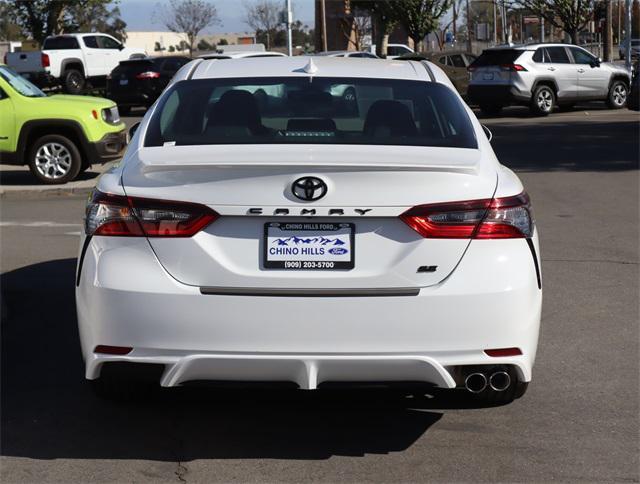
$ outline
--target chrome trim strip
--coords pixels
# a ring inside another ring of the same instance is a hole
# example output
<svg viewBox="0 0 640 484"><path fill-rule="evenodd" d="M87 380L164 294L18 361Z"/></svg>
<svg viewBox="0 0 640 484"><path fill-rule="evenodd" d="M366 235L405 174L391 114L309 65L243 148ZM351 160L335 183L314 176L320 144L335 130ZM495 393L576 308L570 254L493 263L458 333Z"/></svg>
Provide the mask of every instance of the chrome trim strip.
<svg viewBox="0 0 640 484"><path fill-rule="evenodd" d="M409 288L405 287L397 288L346 288L342 289L328 288L265 288L251 287L247 288L219 287L201 287L200 292L204 295L250 296L287 297L384 297L415 296L419 295L420 288Z"/></svg>

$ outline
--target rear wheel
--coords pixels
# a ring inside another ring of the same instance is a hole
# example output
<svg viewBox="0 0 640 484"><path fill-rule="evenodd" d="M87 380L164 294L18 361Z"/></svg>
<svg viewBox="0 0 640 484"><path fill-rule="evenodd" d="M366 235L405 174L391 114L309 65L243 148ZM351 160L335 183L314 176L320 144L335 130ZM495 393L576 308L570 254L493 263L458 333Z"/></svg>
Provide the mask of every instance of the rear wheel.
<svg viewBox="0 0 640 484"><path fill-rule="evenodd" d="M545 85L543 85L536 88L532 97L530 109L534 115L543 116L547 116L553 111L556 101L555 94L552 88Z"/></svg>
<svg viewBox="0 0 640 484"><path fill-rule="evenodd" d="M77 176L81 169L82 165L82 159L79 151L77 147L72 141L65 137L60 135L46 135L37 139L29 151L29 160L28 165L33 175L45 184L63 184L72 180Z"/></svg>
<svg viewBox="0 0 640 484"><path fill-rule="evenodd" d="M613 82L609 90L607 101L607 104L610 109L620 109L624 107L627 101L628 89L626 84L622 81L617 80Z"/></svg>
<svg viewBox="0 0 640 484"><path fill-rule="evenodd" d="M79 71L75 69L69 69L64 72L63 78L63 87L65 92L69 94L81 94L84 89L86 81L83 74Z"/></svg>
<svg viewBox="0 0 640 484"><path fill-rule="evenodd" d="M481 112L485 115L490 116L495 116L499 115L502 110L502 106L498 105L488 104L481 104L480 107Z"/></svg>

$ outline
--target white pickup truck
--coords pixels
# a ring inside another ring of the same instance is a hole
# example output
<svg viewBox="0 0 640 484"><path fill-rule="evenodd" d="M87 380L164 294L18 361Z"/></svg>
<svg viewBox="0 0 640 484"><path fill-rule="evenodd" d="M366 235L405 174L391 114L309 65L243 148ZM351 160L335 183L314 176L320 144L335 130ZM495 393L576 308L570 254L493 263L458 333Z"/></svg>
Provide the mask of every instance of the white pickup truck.
<svg viewBox="0 0 640 484"><path fill-rule="evenodd" d="M143 49L128 48L110 35L98 33L79 33L47 37L44 41L41 51L7 53L5 63L12 69L33 82L41 86L61 85L64 91L70 94L78 94L82 92L88 82L95 87L103 83L109 73L123 60L147 55Z"/></svg>

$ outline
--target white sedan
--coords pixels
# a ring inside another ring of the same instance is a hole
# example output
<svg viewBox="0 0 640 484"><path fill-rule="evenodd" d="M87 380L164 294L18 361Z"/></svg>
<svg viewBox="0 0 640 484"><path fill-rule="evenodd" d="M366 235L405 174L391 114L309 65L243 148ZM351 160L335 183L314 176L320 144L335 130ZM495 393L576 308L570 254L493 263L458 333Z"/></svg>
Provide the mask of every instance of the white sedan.
<svg viewBox="0 0 640 484"><path fill-rule="evenodd" d="M76 275L78 323L87 376L101 395L118 395L143 387L144 377L167 388L195 381L287 382L309 390L337 382L350 384L404 382L462 391L485 402L507 403L522 395L531 379L538 338L542 296L538 237L528 196L516 175L498 162L482 127L439 67L427 62L295 57L195 61L183 67L137 128L122 162L103 175L88 204ZM334 85L354 86L356 103L330 93Z"/></svg>

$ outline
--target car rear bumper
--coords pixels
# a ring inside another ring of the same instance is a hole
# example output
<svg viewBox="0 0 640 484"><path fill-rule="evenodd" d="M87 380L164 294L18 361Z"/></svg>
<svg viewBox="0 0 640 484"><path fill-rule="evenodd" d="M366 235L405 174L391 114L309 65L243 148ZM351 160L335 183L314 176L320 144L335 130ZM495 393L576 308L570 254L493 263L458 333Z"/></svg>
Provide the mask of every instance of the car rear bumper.
<svg viewBox="0 0 640 484"><path fill-rule="evenodd" d="M516 86L508 84L506 85L476 85L470 84L467 90L467 96L470 102L481 105L484 104L491 104L505 106L511 104L515 104L528 103L531 98L531 92L523 91L519 90Z"/></svg>
<svg viewBox="0 0 640 484"><path fill-rule="evenodd" d="M537 347L541 302L541 292L531 250L525 240L473 241L456 271L440 284L422 289L414 296L366 297L296 297L204 295L198 287L181 284L169 276L157 260L146 239L94 237L89 243L79 270L79 284L76 291L79 331L88 380L98 378L102 364L119 361L162 364L165 369L160 383L167 387L197 380L286 381L311 389L324 382L360 382L405 381L425 382L445 388L457 387L456 368L468 365L514 365L521 381L529 381ZM132 347L132 351L124 356L93 352L97 345ZM521 349L521 356L489 357L484 349L515 348Z"/></svg>

